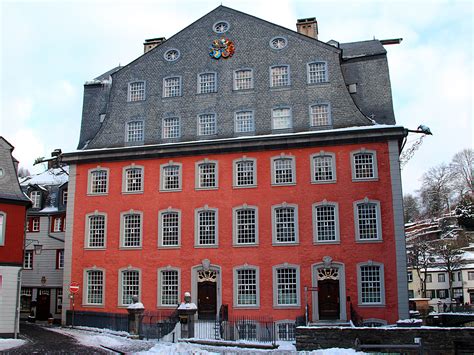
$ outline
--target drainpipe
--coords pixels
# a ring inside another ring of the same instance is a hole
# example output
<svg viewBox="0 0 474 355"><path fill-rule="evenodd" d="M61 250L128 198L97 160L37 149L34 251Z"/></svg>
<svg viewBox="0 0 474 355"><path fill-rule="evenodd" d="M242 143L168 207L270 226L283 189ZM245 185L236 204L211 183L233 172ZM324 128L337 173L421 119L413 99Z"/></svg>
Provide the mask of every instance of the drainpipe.
<svg viewBox="0 0 474 355"><path fill-rule="evenodd" d="M20 303L21 281L21 273L23 270L23 264L18 271L17 278L17 294L16 301L15 314L14 335L14 339L17 339L19 331L19 318L20 308L19 301ZM24 253L26 249L26 225L24 222L23 243L23 259L24 257ZM27 210L25 207L25 213L24 220L27 221Z"/></svg>

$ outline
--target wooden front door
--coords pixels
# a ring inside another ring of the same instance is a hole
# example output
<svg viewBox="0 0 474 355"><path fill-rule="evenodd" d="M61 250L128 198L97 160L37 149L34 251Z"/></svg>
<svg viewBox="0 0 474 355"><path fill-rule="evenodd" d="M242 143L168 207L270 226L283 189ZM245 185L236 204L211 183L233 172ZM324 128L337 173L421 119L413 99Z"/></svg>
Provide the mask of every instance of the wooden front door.
<svg viewBox="0 0 474 355"><path fill-rule="evenodd" d="M340 311L339 288L339 280L329 280L322 280L318 281L318 297L319 315L319 319L323 320L336 319L340 319Z"/></svg>
<svg viewBox="0 0 474 355"><path fill-rule="evenodd" d="M198 282L198 319L215 319L217 311L217 291L216 282L208 281Z"/></svg>
<svg viewBox="0 0 474 355"><path fill-rule="evenodd" d="M49 318L50 310L50 289L38 289L37 303L36 308L36 319L39 320L46 320Z"/></svg>

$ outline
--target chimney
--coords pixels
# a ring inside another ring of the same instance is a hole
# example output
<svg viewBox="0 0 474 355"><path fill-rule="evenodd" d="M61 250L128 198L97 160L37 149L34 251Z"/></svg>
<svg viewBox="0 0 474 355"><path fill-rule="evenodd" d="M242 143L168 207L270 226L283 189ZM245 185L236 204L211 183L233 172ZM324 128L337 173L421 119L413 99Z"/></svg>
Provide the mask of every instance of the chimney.
<svg viewBox="0 0 474 355"><path fill-rule="evenodd" d="M146 53L157 46L164 42L167 39L164 37L158 37L160 38L146 39L145 38L144 47L144 53Z"/></svg>
<svg viewBox="0 0 474 355"><path fill-rule="evenodd" d="M318 37L318 27L317 22L315 17L311 17L313 18L299 19L298 18L296 25L298 34L299 33L305 35L309 37L317 39Z"/></svg>

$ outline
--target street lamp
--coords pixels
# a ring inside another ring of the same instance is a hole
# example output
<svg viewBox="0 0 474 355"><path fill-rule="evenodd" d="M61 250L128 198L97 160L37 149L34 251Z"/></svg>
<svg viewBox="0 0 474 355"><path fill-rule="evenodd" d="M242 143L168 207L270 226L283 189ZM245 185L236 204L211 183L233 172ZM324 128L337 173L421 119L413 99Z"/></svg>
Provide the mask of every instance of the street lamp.
<svg viewBox="0 0 474 355"><path fill-rule="evenodd" d="M37 240L35 239L26 239L25 248L34 243L34 251L36 255L40 255L42 252L43 245Z"/></svg>

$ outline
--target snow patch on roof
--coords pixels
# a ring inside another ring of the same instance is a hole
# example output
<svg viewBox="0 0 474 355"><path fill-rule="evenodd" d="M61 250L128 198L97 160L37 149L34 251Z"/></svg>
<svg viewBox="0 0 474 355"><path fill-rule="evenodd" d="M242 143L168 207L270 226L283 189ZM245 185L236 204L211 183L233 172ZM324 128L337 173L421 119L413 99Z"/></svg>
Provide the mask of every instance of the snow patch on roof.
<svg viewBox="0 0 474 355"><path fill-rule="evenodd" d="M60 185L68 182L69 175L64 172L69 172L69 166L65 166L61 168L55 168L49 169L43 172L38 174L25 177L20 179L20 185L23 186L40 185L38 186L45 185Z"/></svg>

